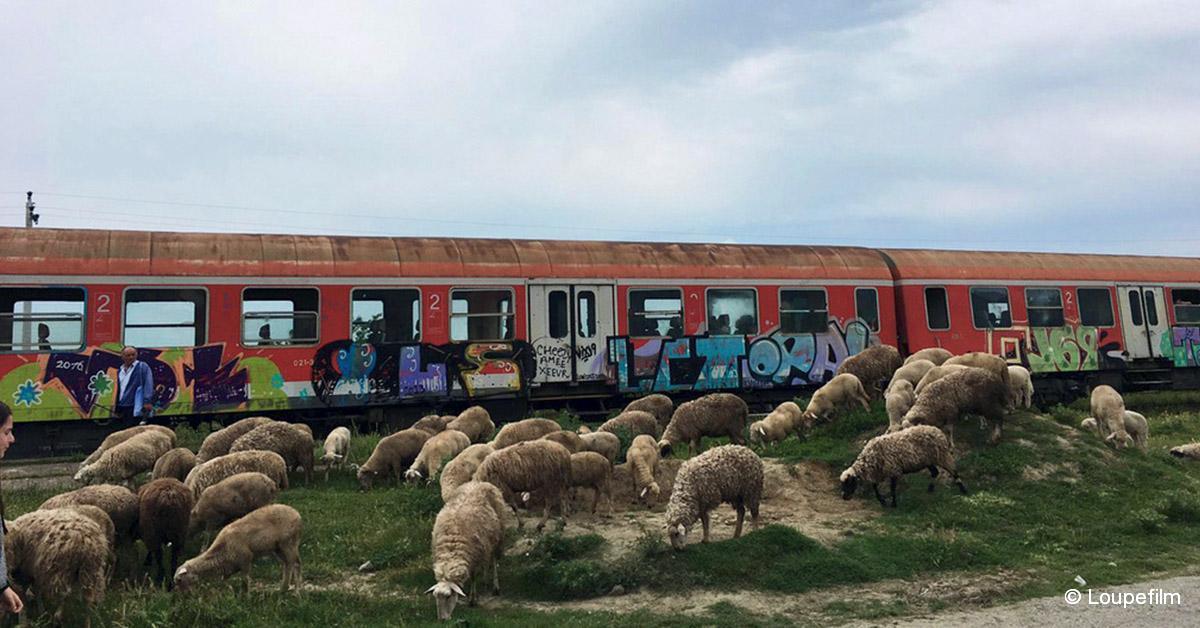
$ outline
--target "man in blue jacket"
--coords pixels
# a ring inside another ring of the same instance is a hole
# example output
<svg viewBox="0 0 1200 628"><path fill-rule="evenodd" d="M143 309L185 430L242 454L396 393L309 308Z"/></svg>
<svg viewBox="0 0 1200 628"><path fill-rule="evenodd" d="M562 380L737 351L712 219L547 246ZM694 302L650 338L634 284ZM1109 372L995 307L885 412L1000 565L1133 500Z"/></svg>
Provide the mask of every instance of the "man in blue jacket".
<svg viewBox="0 0 1200 628"><path fill-rule="evenodd" d="M137 351L135 347L125 346L122 352L122 367L119 366L116 411L117 415L123 419L139 417L144 421L151 416L154 386L151 370L147 364L137 359Z"/></svg>

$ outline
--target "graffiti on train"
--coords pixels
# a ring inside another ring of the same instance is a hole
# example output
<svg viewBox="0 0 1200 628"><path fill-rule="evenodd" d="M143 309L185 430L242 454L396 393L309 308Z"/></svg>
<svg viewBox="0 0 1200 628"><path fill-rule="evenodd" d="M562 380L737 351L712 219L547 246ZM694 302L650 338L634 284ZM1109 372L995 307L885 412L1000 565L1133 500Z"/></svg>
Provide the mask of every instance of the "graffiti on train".
<svg viewBox="0 0 1200 628"><path fill-rule="evenodd" d="M1108 332L1095 327L1073 326L1057 327L1028 327L1028 341L1025 347L1025 355L1030 371L1035 373L1091 371L1100 369L1103 363L1105 368L1122 368L1121 345L1108 336Z"/></svg>
<svg viewBox="0 0 1200 628"><path fill-rule="evenodd" d="M1190 326L1177 326L1172 328L1172 334L1163 334L1163 354L1172 358L1175 367L1193 367L1200 366L1200 327Z"/></svg>
<svg viewBox="0 0 1200 628"><path fill-rule="evenodd" d="M636 339L624 336L609 338L608 360L615 370L618 389L623 392L710 390L788 386L821 383L831 378L842 360L863 350L872 340L869 329L861 320L848 321L844 328L838 321L830 321L827 332L815 333L785 334L778 330L753 339L743 336L688 336L677 338Z"/></svg>
<svg viewBox="0 0 1200 628"><path fill-rule="evenodd" d="M567 381L573 378L581 380L607 380L607 364L604 351L600 350L600 342L594 339L578 343L573 348L567 339L546 337L534 339L533 344L536 360L536 381L541 382Z"/></svg>

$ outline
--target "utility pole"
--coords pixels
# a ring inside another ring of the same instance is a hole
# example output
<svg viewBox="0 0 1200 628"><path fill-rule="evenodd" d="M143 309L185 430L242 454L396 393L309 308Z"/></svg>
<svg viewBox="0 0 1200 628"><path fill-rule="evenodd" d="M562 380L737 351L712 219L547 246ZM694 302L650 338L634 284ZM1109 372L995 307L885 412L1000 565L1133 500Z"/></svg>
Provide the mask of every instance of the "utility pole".
<svg viewBox="0 0 1200 628"><path fill-rule="evenodd" d="M21 311L18 316L21 323L21 350L30 350L33 345L32 308L30 300L25 300L21 302ZM27 191L27 201L25 207L26 211L25 220L25 227L30 230L38 221L39 215L34 212L35 204L32 200L33 191Z"/></svg>
<svg viewBox="0 0 1200 628"><path fill-rule="evenodd" d="M25 228L34 228L32 227L39 222L40 215L34 212L35 206L36 206L32 199L33 191L27 191L27 201L25 206L26 210L25 223Z"/></svg>

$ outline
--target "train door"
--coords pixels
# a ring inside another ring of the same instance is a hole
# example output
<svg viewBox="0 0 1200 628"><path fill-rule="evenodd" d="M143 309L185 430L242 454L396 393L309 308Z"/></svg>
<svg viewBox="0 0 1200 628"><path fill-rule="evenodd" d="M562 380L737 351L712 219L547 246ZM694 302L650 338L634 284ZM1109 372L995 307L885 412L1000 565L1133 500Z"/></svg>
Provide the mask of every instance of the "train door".
<svg viewBox="0 0 1200 628"><path fill-rule="evenodd" d="M537 372L533 383L561 383L607 379L607 367L604 354L607 338L615 333L613 308L614 292L612 285L592 284L578 285L556 284L535 284L529 286L530 335L537 359Z"/></svg>
<svg viewBox="0 0 1200 628"><path fill-rule="evenodd" d="M1162 286L1118 286L1118 300L1126 349L1131 359L1164 357L1161 347L1162 337L1169 329L1165 308L1164 292Z"/></svg>

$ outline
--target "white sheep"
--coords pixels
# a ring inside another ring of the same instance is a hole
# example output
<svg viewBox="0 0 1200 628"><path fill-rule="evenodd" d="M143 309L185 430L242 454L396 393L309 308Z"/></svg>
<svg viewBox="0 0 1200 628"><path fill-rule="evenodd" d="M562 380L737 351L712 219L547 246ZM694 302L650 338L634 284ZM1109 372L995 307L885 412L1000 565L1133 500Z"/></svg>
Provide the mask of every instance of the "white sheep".
<svg viewBox="0 0 1200 628"><path fill-rule="evenodd" d="M445 429L457 430L467 435L472 443L482 443L491 438L495 431L495 426L487 410L481 406L470 406L446 425Z"/></svg>
<svg viewBox="0 0 1200 628"><path fill-rule="evenodd" d="M303 468L306 483L310 482L313 469L315 465L314 442L310 429L302 424L293 424L282 422L271 422L257 427L244 434L234 441L229 449L230 454L245 451L272 451L278 454L284 459L287 469L290 470L298 466Z"/></svg>
<svg viewBox="0 0 1200 628"><path fill-rule="evenodd" d="M537 525L538 531L542 529L549 518L551 506L557 505L561 515L570 477L570 453L561 445L551 441L533 440L498 449L483 460L473 477L475 481L490 482L501 490L506 502L513 506L515 511L519 493L523 502L528 502L532 495L536 493L544 507L543 517ZM518 515L518 528L523 525ZM565 514L561 525L566 526Z"/></svg>
<svg viewBox="0 0 1200 628"><path fill-rule="evenodd" d="M470 446L465 449L446 464L439 479L441 495L444 502L448 502L453 494L463 485L470 481L478 467L486 457L495 451L489 443L479 443Z"/></svg>
<svg viewBox="0 0 1200 628"><path fill-rule="evenodd" d="M561 426L553 420L540 418L530 418L506 424L498 431L491 443L495 450L499 450L521 442L536 440L546 435L560 430Z"/></svg>
<svg viewBox="0 0 1200 628"><path fill-rule="evenodd" d="M185 480L185 485L192 490L196 499L200 499L205 490L219 482L235 474L253 471L262 473L271 478L279 489L288 488L287 465L279 454L270 451L252 450L227 454L207 461L195 467Z"/></svg>
<svg viewBox="0 0 1200 628"><path fill-rule="evenodd" d="M581 437L578 433L566 430L560 430L546 435L541 438L544 440L550 440L558 443L564 446L573 454L583 450L583 441Z"/></svg>
<svg viewBox="0 0 1200 628"><path fill-rule="evenodd" d="M608 497L609 513L613 511L613 501L611 491L611 482L613 470L612 465L603 455L595 452L580 452L571 455L571 471L570 488L591 488L594 492L591 513L595 514L599 500L602 494Z"/></svg>
<svg viewBox="0 0 1200 628"><path fill-rule="evenodd" d="M75 474L74 479L82 484L107 483L131 483L134 477L144 472L151 471L159 457L174 447L174 439L158 431L144 431L105 451L91 464L82 468Z"/></svg>
<svg viewBox="0 0 1200 628"><path fill-rule="evenodd" d="M888 433L900 430L904 416L915 403L916 398L913 386L908 380L901 379L895 382L889 388L885 395L885 406L889 421Z"/></svg>
<svg viewBox="0 0 1200 628"><path fill-rule="evenodd" d="M139 425L111 433L105 438L98 448L91 453L79 466L77 470L85 467L95 462L99 457L104 452L138 434L149 431L158 431L172 439L172 447L175 447L175 432L167 427L156 425Z"/></svg>
<svg viewBox="0 0 1200 628"><path fill-rule="evenodd" d="M838 407L859 403L866 411L870 409L868 394L858 377L849 373L842 373L832 378L814 393L803 414L803 420L810 424L829 419Z"/></svg>
<svg viewBox="0 0 1200 628"><path fill-rule="evenodd" d="M749 430L749 439L751 443L762 445L775 443L783 441L791 434L798 431L802 426L803 412L795 402L788 401L780 404L762 419L751 424Z"/></svg>
<svg viewBox="0 0 1200 628"><path fill-rule="evenodd" d="M410 482L417 482L424 477L430 483L437 476L446 460L451 459L470 445L470 438L462 432L448 428L443 431L430 437L424 444L405 475L406 480Z"/></svg>
<svg viewBox="0 0 1200 628"><path fill-rule="evenodd" d="M79 505L89 505L99 507L109 516L114 525L117 542L121 544L132 543L137 536L138 530L138 496L124 486L101 484L81 488L54 496L46 500L39 506L38 510L48 510Z"/></svg>
<svg viewBox="0 0 1200 628"><path fill-rule="evenodd" d="M215 577L226 578L241 572L244 577L244 591L249 591L250 567L256 557L270 554L279 558L282 566L282 592L294 584L298 595L302 586L301 562L299 549L303 525L300 514L292 507L280 504L271 504L258 509L231 523L221 530L211 545L200 555L185 562L174 574L175 586L184 591L189 590L198 580Z"/></svg>
<svg viewBox="0 0 1200 628"><path fill-rule="evenodd" d="M1092 414L1098 421L1106 443L1112 444L1119 449L1130 445L1134 442L1125 429L1124 424L1125 405L1122 396L1109 385L1100 385L1093 389L1090 398L1090 405Z"/></svg>
<svg viewBox="0 0 1200 628"><path fill-rule="evenodd" d="M377 444L372 453L361 467L355 467L359 484L361 490L370 490L376 478L394 477L397 485L401 484L401 477L404 472L420 453L422 447L432 434L424 430L409 428L382 438Z"/></svg>
<svg viewBox="0 0 1200 628"><path fill-rule="evenodd" d="M896 491L897 479L906 474L929 468L931 479L928 490L933 492L939 468L948 472L962 493L966 494L967 490L957 473L951 443L945 433L935 427L919 425L873 438L864 447L853 464L840 475L843 499L851 499L860 481L872 483L876 497L883 506L887 505L879 490L878 483L888 480L890 484L892 508L897 506Z"/></svg>
<svg viewBox="0 0 1200 628"><path fill-rule="evenodd" d="M605 456L611 463L615 463L620 453L621 447L620 439L617 435L607 432L596 432L590 433L580 434L581 446L580 451L590 451L598 453Z"/></svg>
<svg viewBox="0 0 1200 628"><path fill-rule="evenodd" d="M113 554L104 527L91 517L75 508L57 508L30 512L7 524L8 531L4 536L4 554L12 581L36 591L43 607L54 609L54 622L63 626L66 601L74 596L80 596L86 608L84 626L90 626L91 614L104 597L108 578L113 562Z"/></svg>
<svg viewBox="0 0 1200 628"><path fill-rule="evenodd" d="M1148 451L1148 422L1143 414L1126 410L1123 419L1124 427L1133 444L1143 451ZM1098 437L1105 439L1106 433L1101 424L1093 417L1087 417L1081 421L1081 429L1095 433Z"/></svg>
<svg viewBox="0 0 1200 628"><path fill-rule="evenodd" d="M1008 367L1011 399L1013 407L1019 407L1030 408L1032 405L1032 398L1034 390L1030 372L1022 366L1012 365Z"/></svg>
<svg viewBox="0 0 1200 628"><path fill-rule="evenodd" d="M905 360L905 364L918 360L927 360L931 362L936 366L940 366L947 360L954 356L953 353L943 348L934 347L922 349L912 354Z"/></svg>
<svg viewBox="0 0 1200 628"><path fill-rule="evenodd" d="M674 404L671 398L662 394L652 394L632 401L624 408L623 412L638 410L648 412L654 416L658 424L658 432L661 433L669 423L674 411Z"/></svg>
<svg viewBox="0 0 1200 628"><path fill-rule="evenodd" d="M1193 442L1171 448L1169 452L1172 456L1185 459L1200 460L1200 443L1196 442Z"/></svg>
<svg viewBox="0 0 1200 628"><path fill-rule="evenodd" d="M703 533L702 542L709 542L710 512L721 503L729 503L734 507L737 517L734 538L740 537L746 510L751 512L752 527L757 528L759 515L759 503L762 496L764 471L762 460L752 451L744 446L724 445L709 450L685 462L679 469L667 507L666 522L668 537L676 551L685 547L689 529L697 519L701 520Z"/></svg>
<svg viewBox="0 0 1200 628"><path fill-rule="evenodd" d="M961 371L972 367L966 365L956 364L945 364L934 367L927 372L917 384L914 389L914 393L919 397L926 387L937 381L943 377L951 373Z"/></svg>
<svg viewBox="0 0 1200 628"><path fill-rule="evenodd" d="M322 460L326 467L325 472L325 480L328 481L330 468L336 465L340 469L350 462L349 456L351 439L351 432L347 427L341 426L331 431L324 441Z"/></svg>
<svg viewBox="0 0 1200 628"><path fill-rule="evenodd" d="M885 394L893 388L899 381L906 381L914 388L927 373L936 366L933 362L923 359L907 361L905 364L895 371L890 382L885 390Z"/></svg>
<svg viewBox="0 0 1200 628"><path fill-rule="evenodd" d="M203 441L197 455L197 464L229 453L230 446L241 436L257 427L274 421L272 418L258 416L245 418L237 421L224 428L210 434Z"/></svg>
<svg viewBox="0 0 1200 628"><path fill-rule="evenodd" d="M616 434L626 433L629 438L644 434L657 438L660 430L657 420L654 415L649 412L638 410L626 410L603 423L596 431L601 432L608 432Z"/></svg>
<svg viewBox="0 0 1200 628"><path fill-rule="evenodd" d="M468 597L462 588L470 582L470 601L475 601L475 577L485 572L491 566L493 594L499 594L498 564L501 557L505 525L508 509L501 491L495 486L486 482L473 481L463 484L437 515L433 526L431 548L434 578L438 581L425 592L434 595L439 621L448 621L460 597Z"/></svg>
<svg viewBox="0 0 1200 628"><path fill-rule="evenodd" d="M279 490L275 481L263 473L251 471L233 474L207 488L195 502L188 518L189 524L188 534L190 536L202 531L212 532L253 511L274 502Z"/></svg>
<svg viewBox="0 0 1200 628"><path fill-rule="evenodd" d="M154 465L152 473L152 479L173 478L183 481L191 470L197 463L195 454L189 449L182 447L178 447L168 451L158 458Z"/></svg>
<svg viewBox="0 0 1200 628"><path fill-rule="evenodd" d="M749 412L746 402L736 395L728 393L713 393L692 401L680 404L676 409L658 444L662 457L669 456L674 446L680 443L687 443L689 457L701 447L702 436L728 436L733 443L742 444L746 441L744 435Z"/></svg>
<svg viewBox="0 0 1200 628"><path fill-rule="evenodd" d="M952 447L954 442L953 434L955 423L966 414L976 414L987 418L994 425L989 440L994 444L1001 439L1004 416L1009 404L1009 386L1000 380L992 371L979 368L965 368L951 373L929 385L917 398L914 404L904 416L901 428L907 428L913 425L928 425L941 428L946 431Z"/></svg>
<svg viewBox="0 0 1200 628"><path fill-rule="evenodd" d="M626 454L626 465L634 485L634 490L639 500L643 499L656 498L660 495L661 489L655 479L658 464L660 459L658 447L650 435L640 435L635 437Z"/></svg>
<svg viewBox="0 0 1200 628"><path fill-rule="evenodd" d="M948 359L942 365L961 365L984 369L996 374L1007 389L1011 387L1007 362L1003 357L986 352L969 352Z"/></svg>

